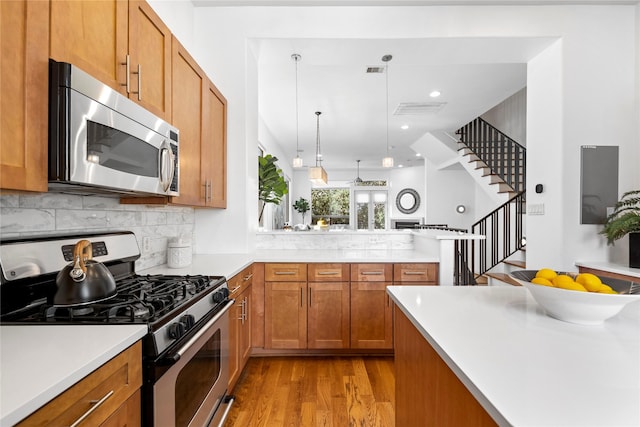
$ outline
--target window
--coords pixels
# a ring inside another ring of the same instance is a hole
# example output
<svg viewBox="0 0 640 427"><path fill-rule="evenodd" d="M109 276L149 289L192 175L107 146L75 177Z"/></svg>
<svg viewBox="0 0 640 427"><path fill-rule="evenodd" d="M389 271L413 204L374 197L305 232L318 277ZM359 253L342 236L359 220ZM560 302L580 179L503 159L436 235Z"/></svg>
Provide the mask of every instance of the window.
<svg viewBox="0 0 640 427"><path fill-rule="evenodd" d="M358 189L354 190L355 206L355 213L356 229L361 230L371 230L386 229L387 205L387 190L379 188L377 189Z"/></svg>
<svg viewBox="0 0 640 427"><path fill-rule="evenodd" d="M324 188L320 189L311 189L311 224L317 224L318 219L324 219L328 225L339 224L349 227L350 221L350 190L347 188Z"/></svg>
<svg viewBox="0 0 640 427"><path fill-rule="evenodd" d="M325 220L328 225L343 225L347 228L362 230L382 230L387 228L388 195L385 181L367 181L351 188L324 188L311 190L311 224L316 224L319 219Z"/></svg>

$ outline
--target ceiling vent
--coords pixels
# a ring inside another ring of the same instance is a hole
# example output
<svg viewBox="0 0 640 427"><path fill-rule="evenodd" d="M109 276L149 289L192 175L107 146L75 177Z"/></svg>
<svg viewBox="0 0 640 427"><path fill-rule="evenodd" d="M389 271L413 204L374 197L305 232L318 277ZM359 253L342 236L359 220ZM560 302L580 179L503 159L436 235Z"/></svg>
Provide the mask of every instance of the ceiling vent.
<svg viewBox="0 0 640 427"><path fill-rule="evenodd" d="M393 114L396 115L420 115L433 114L439 112L446 104L446 102L403 102L398 105L395 110Z"/></svg>
<svg viewBox="0 0 640 427"><path fill-rule="evenodd" d="M384 67L374 66L369 66L366 71L366 73L384 73L385 68Z"/></svg>

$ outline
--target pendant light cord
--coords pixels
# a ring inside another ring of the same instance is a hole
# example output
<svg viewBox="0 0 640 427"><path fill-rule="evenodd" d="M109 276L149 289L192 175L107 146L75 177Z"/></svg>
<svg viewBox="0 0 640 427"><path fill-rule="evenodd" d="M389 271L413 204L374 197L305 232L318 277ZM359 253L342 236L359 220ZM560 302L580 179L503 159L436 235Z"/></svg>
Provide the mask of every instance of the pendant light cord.
<svg viewBox="0 0 640 427"><path fill-rule="evenodd" d="M295 101L296 107L296 155L298 158L299 154L299 120L298 97L298 62L300 59L300 55L294 54L295 68L295 91L296 103Z"/></svg>
<svg viewBox="0 0 640 427"><path fill-rule="evenodd" d="M316 166L317 168L318 164L319 159L321 164L320 145L319 126L319 119L321 112L316 112L317 118L317 132L316 151Z"/></svg>
<svg viewBox="0 0 640 427"><path fill-rule="evenodd" d="M388 61L386 64L385 76L386 80L386 152L387 158L389 155L389 100L388 79Z"/></svg>

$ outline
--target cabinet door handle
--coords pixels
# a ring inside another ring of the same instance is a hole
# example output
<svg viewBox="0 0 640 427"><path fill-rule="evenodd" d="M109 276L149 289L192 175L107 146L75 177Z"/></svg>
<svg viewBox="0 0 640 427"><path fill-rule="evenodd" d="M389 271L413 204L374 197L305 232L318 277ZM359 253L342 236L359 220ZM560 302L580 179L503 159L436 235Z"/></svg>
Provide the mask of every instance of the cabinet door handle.
<svg viewBox="0 0 640 427"><path fill-rule="evenodd" d="M241 288L241 285L239 285L235 287L228 292L231 294L232 294L236 291Z"/></svg>
<svg viewBox="0 0 640 427"><path fill-rule="evenodd" d="M316 273L318 274L316 275L336 275L340 274L339 272L335 271L320 271Z"/></svg>
<svg viewBox="0 0 640 427"><path fill-rule="evenodd" d="M246 281L250 280L252 278L253 274L254 273L250 273L250 274L244 277L243 280Z"/></svg>
<svg viewBox="0 0 640 427"><path fill-rule="evenodd" d="M303 296L303 289L304 288L300 287L300 306L303 307L304 307Z"/></svg>
<svg viewBox="0 0 640 427"><path fill-rule="evenodd" d="M125 62L121 63L121 65L125 65L126 72L126 76L125 83L121 83L121 86L125 86L126 92L128 95L130 92L130 56L126 54L126 58Z"/></svg>
<svg viewBox="0 0 640 427"><path fill-rule="evenodd" d="M277 275L293 275L297 274L296 272L292 271L275 271L274 274Z"/></svg>
<svg viewBox="0 0 640 427"><path fill-rule="evenodd" d="M312 305L312 290L309 286L308 292L309 296L308 300L309 298L309 307L313 306Z"/></svg>
<svg viewBox="0 0 640 427"><path fill-rule="evenodd" d="M137 69L137 71L134 71L133 74L137 74L138 86L138 90L131 93L137 94L138 101L141 101L142 99L141 77L142 73L141 70L141 66L142 65L138 64Z"/></svg>
<svg viewBox="0 0 640 427"><path fill-rule="evenodd" d="M426 272L422 271L403 271L403 274L406 275L422 275L426 274Z"/></svg>
<svg viewBox="0 0 640 427"><path fill-rule="evenodd" d="M77 427L81 423L88 417L99 407L109 398L114 394L114 390L110 390L105 396L98 400L90 400L89 403L93 404L89 410L88 410L80 417L73 423L69 427Z"/></svg>
<svg viewBox="0 0 640 427"><path fill-rule="evenodd" d="M384 273L381 271L364 271L360 273L363 275L381 275Z"/></svg>

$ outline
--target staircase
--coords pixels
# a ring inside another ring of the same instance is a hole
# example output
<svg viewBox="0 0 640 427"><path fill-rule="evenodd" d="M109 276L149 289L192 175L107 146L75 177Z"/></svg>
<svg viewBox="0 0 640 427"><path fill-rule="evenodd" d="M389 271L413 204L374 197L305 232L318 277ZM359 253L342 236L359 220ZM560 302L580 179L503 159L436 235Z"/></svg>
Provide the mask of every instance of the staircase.
<svg viewBox="0 0 640 427"><path fill-rule="evenodd" d="M458 152L467 159L461 162L470 173L493 189L489 194L501 204L493 211L472 225L470 233L486 235L486 240L474 240L470 242L471 249L463 251L465 259L460 262L469 267L472 279L463 284L483 284L494 285L501 284L518 285L507 275L512 269L526 269L526 259L524 231L524 218L526 203L525 195L526 181L526 149L482 119L478 118L456 131L460 138Z"/></svg>

